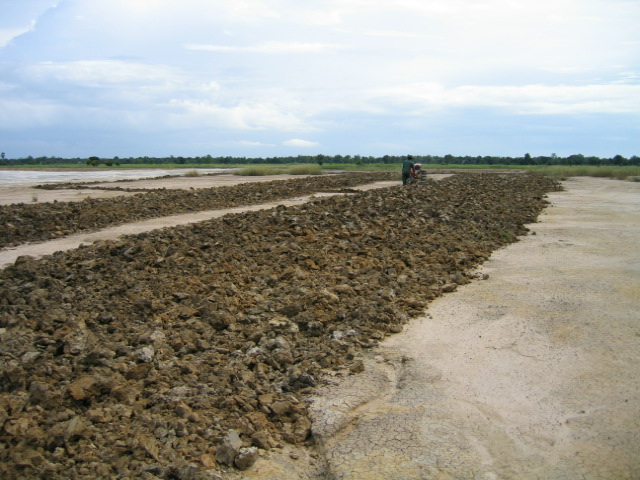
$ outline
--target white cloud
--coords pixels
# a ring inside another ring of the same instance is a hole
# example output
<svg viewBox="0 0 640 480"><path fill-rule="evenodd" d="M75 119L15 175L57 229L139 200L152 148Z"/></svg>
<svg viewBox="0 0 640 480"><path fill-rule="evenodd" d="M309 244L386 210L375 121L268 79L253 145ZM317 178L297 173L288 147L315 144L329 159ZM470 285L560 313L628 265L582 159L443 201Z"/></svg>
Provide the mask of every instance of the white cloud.
<svg viewBox="0 0 640 480"><path fill-rule="evenodd" d="M300 139L291 139L286 141L282 142L282 144L288 147L301 147L305 148L314 147L320 146L320 143L317 142Z"/></svg>
<svg viewBox="0 0 640 480"><path fill-rule="evenodd" d="M53 125L60 112L60 107L48 101L29 101L17 99L6 99L0 98L0 129L5 129L10 131L37 126L37 127L44 126Z"/></svg>
<svg viewBox="0 0 640 480"><path fill-rule="evenodd" d="M29 78L50 81L66 82L76 85L93 86L113 84L139 85L144 84L164 84L176 81L180 76L175 69L162 65L151 65L113 60L81 60L69 62L41 62L25 67L22 72Z"/></svg>
<svg viewBox="0 0 640 480"><path fill-rule="evenodd" d="M304 120L291 113L282 110L278 105L266 103L241 103L236 105L226 106L203 100L172 100L169 105L175 111L172 115L174 126L182 128L200 126L205 126L245 130L258 130L267 129L287 131L302 131L311 129Z"/></svg>
<svg viewBox="0 0 640 480"><path fill-rule="evenodd" d="M640 85L626 85L622 84L577 86L565 85L483 86L465 85L449 89L437 83L418 83L371 91L371 98L392 108L402 105L416 114L426 109L463 108L478 108L485 107L505 109L518 114L547 114L618 113L640 113Z"/></svg>
<svg viewBox="0 0 640 480"><path fill-rule="evenodd" d="M32 21L30 25L25 27L19 28L0 28L0 48L4 47L7 45L15 38L32 30L35 25L35 21Z"/></svg>
<svg viewBox="0 0 640 480"><path fill-rule="evenodd" d="M314 42L310 43L300 42L291 42L272 41L250 46L207 45L209 44L188 44L184 46L188 50L194 50L220 52L235 52L258 53L314 53L321 52L333 49L339 49L343 47L337 44L323 43Z"/></svg>
<svg viewBox="0 0 640 480"><path fill-rule="evenodd" d="M231 144L240 146L253 147L275 147L275 144L259 142L260 141L254 141L242 140L240 141L234 142L230 142Z"/></svg>
<svg viewBox="0 0 640 480"><path fill-rule="evenodd" d="M9 0L4 0L0 8L2 12L0 16L0 48L7 46L12 40L35 29L39 18L50 9L56 7L59 2L54 0L34 0L24 1L14 0L13 2Z"/></svg>
<svg viewBox="0 0 640 480"><path fill-rule="evenodd" d="M640 16L640 2L633 0L544 0L533 2L506 0L311 0L236 0L227 2L206 0L28 0L11 0L13 15L0 14L0 53L0 125L9 130L12 117L29 138L29 126L50 125L54 136L63 130L73 145L80 124L85 135L100 138L108 123L124 125L143 150L150 142L142 139L148 131L186 147L209 142L228 148L287 152L290 147L318 147L318 143L293 137L322 135L322 148L345 154L344 148L388 148L423 142L425 125L444 124L438 118L456 118L456 124L472 125L479 116L494 115L496 132L505 131L535 114L537 122L571 122L580 116L599 119L601 130L613 124L636 134L629 117L640 115L638 78L640 54L637 27ZM456 137L449 132L439 133L444 142Z"/></svg>

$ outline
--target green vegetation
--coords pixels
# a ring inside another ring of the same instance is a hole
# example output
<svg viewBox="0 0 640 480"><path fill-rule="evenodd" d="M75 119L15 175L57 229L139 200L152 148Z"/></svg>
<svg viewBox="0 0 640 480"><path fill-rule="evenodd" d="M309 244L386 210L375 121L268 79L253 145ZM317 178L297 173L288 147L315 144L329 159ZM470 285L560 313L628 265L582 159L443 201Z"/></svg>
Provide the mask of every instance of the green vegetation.
<svg viewBox="0 0 640 480"><path fill-rule="evenodd" d="M322 168L318 165L301 164L303 165L279 166L281 165L253 165L240 168L233 173L242 176L257 176L282 174L297 175L317 175L322 174Z"/></svg>
<svg viewBox="0 0 640 480"><path fill-rule="evenodd" d="M213 157L209 155L198 157L137 157L105 159L94 156L87 158L68 159L56 157L31 157L14 159L0 158L0 166L7 167L34 168L135 168L192 169L184 176L197 176L199 168L214 168L237 169L234 173L247 176L283 174L304 175L315 175L327 170L358 171L398 171L404 157L387 155L380 157L353 155L330 155L319 154L306 156L259 158L235 157ZM414 162L423 164L428 171L461 169L470 170L519 169L541 174L557 179L564 179L574 176L593 176L640 181L640 157L635 155L629 158L618 155L611 158L587 157L579 154L562 157L555 155L534 157L526 153L523 157L455 156L414 155Z"/></svg>
<svg viewBox="0 0 640 480"><path fill-rule="evenodd" d="M640 166L549 166L547 167L529 167L525 169L531 172L538 173L559 180L563 180L571 177L580 176L585 176L609 178L613 178L621 180L633 180L634 177L640 175Z"/></svg>
<svg viewBox="0 0 640 480"><path fill-rule="evenodd" d="M322 174L322 170L321 165L312 165L305 164L301 165L296 165L289 168L286 173L293 175L317 175Z"/></svg>
<svg viewBox="0 0 640 480"><path fill-rule="evenodd" d="M365 156L359 155L330 155L319 154L282 157L236 157L226 156L214 157L210 155L195 157L135 157L121 158L116 156L111 159L101 158L95 156L73 159L53 157L0 158L0 166L10 166L47 165L51 166L74 165L76 169L80 166L122 166L133 165L149 167L156 166L179 168L202 167L206 166L229 167L240 165L269 165L314 164L321 167L354 165L358 168L369 168L373 165L397 165L402 162L404 155ZM578 154L562 157L555 154L534 157L527 153L520 157L476 156L455 156L448 154L443 156L414 154L414 161L426 165L447 167L460 166L464 168L477 168L477 166L489 166L493 168L523 166L640 166L640 157L633 155L629 159L617 154L611 158L603 158Z"/></svg>
<svg viewBox="0 0 640 480"><path fill-rule="evenodd" d="M281 174L285 173L283 168L278 166L258 165L253 165L249 166L243 167L233 172L235 175L244 176L257 176L274 175Z"/></svg>

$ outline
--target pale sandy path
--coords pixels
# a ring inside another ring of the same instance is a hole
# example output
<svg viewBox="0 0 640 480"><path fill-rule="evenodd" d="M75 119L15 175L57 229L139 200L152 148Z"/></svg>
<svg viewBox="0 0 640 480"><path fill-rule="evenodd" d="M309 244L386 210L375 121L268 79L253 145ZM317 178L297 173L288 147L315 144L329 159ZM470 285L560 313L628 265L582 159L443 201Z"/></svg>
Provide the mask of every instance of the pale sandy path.
<svg viewBox="0 0 640 480"><path fill-rule="evenodd" d="M389 339L367 363L367 371L325 391L315 402L315 430L328 464L326 478L337 479L640 479L640 184L603 179L579 178L564 182L568 191L549 194L553 204L531 228L537 233L495 253L481 269L490 279L476 281L433 302L426 316L411 323L406 331Z"/></svg>

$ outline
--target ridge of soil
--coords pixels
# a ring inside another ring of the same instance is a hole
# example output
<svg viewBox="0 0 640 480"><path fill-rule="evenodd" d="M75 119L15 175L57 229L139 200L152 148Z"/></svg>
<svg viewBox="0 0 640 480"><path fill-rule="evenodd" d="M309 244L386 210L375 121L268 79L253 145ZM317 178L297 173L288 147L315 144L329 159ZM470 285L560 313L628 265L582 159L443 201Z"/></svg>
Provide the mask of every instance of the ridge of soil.
<svg viewBox="0 0 640 480"><path fill-rule="evenodd" d="M79 190L86 189L125 191L126 192L141 192L148 191L148 188L138 187L132 187L110 186L115 183L138 183L141 181L149 182L180 179L182 177L175 175L162 175L164 176L136 178L127 178L110 181L98 180L87 182L59 182L47 184L42 184L34 186L34 188L44 190L58 190L75 189ZM225 175L225 173L214 173L202 174L198 173L194 176L201 177L208 177Z"/></svg>
<svg viewBox="0 0 640 480"><path fill-rule="evenodd" d="M101 229L109 226L175 214L258 204L304 194L341 191L359 185L396 178L394 173L352 173L309 177L199 189L191 191L180 189L159 189L133 195L108 198L87 198L80 202L55 202L0 205L0 248L63 237L75 233Z"/></svg>
<svg viewBox="0 0 640 480"><path fill-rule="evenodd" d="M322 381L325 369L359 373L363 367L358 355L392 333L399 333L408 319L421 314L429 301L470 281L472 270L498 248L516 240L547 204L544 193L561 188L555 181L535 175L458 174L436 183L429 181L421 188L389 188L315 200L304 205L230 215L213 220L100 243L36 260L23 256L0 273L0 469L2 478L144 478L183 479L220 478L230 471L220 455L226 439L235 435L243 448L265 452L287 444L310 444L311 425L306 399Z"/></svg>

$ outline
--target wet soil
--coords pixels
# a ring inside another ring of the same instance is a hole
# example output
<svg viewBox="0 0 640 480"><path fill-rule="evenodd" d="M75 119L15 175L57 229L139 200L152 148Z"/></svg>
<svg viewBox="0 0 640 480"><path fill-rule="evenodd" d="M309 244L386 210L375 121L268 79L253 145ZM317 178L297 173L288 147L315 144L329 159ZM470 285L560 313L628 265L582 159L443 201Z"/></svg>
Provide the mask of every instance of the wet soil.
<svg viewBox="0 0 640 480"><path fill-rule="evenodd" d="M179 479L224 478L236 469L250 468L258 455L290 445L312 445L308 398L332 371L357 375L364 367L361 355L390 334L400 332L410 318L420 316L430 301L469 282L475 269L499 247L515 241L546 205L545 194L560 187L545 177L527 175L461 174L414 188L393 187L313 200L303 205L228 215L218 219L103 242L41 258L21 257L0 273L0 472L3 478L152 478ZM218 201L232 203L265 196L264 183L230 188ZM188 210L199 192L170 192L153 204L172 203ZM92 209L91 227L115 218L106 206ZM307 180L293 183L292 194L312 193L318 187ZM145 194L128 207L136 215L146 210L150 194ZM33 218L51 217L52 205L40 205ZM53 219L39 225L40 234L61 228ZM363 180L338 184L341 191Z"/></svg>

